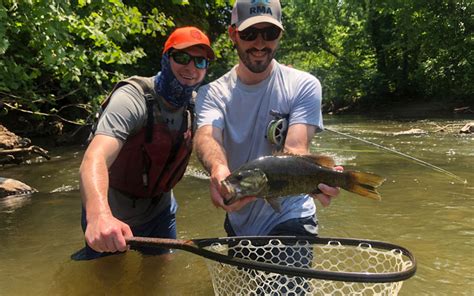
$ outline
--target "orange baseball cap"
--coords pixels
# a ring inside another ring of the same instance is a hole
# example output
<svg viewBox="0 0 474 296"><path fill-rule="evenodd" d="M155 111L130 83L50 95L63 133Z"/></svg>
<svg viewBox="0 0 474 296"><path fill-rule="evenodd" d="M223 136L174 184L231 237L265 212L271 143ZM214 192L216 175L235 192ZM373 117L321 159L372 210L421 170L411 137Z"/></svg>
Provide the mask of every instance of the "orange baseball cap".
<svg viewBox="0 0 474 296"><path fill-rule="evenodd" d="M215 60L215 55L211 47L209 38L205 35L202 31L195 27L182 27L175 30L169 37L166 42L163 50L163 54L172 48L178 49L182 49L190 47L196 45L202 45L207 52L207 57L211 60Z"/></svg>

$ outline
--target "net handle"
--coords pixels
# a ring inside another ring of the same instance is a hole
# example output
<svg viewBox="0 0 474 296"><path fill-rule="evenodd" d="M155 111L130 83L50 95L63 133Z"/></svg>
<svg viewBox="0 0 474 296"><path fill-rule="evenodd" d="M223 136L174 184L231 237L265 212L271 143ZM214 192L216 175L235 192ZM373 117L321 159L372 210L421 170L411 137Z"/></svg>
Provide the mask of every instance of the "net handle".
<svg viewBox="0 0 474 296"><path fill-rule="evenodd" d="M384 242L349 238L332 238L297 236L243 236L237 237L212 238L188 240L158 238L138 237L134 237L126 239L128 245L132 248L147 246L148 247L158 247L172 249L180 249L211 260L234 266L281 274L289 276L294 276L325 280L355 282L378 283L396 282L405 280L411 277L415 274L417 265L414 256L406 249L400 246ZM242 240L249 240L254 241L267 242L273 239L279 240L283 243L292 244L303 241L315 244L327 244L332 241L338 241L345 245L359 246L361 244L369 244L374 247L387 250L397 249L410 259L412 265L409 269L400 272L382 273L340 272L316 270L308 268L287 266L244 259L222 254L205 249L203 248L218 243L222 244L237 243Z"/></svg>

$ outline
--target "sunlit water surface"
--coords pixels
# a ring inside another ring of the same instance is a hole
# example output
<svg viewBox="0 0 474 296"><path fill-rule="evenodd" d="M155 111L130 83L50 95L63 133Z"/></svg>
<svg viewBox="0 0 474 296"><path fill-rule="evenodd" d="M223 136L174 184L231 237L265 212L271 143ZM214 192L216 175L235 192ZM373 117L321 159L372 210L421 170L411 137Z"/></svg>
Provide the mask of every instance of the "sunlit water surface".
<svg viewBox="0 0 474 296"><path fill-rule="evenodd" d="M351 237L385 241L405 247L414 254L418 262L417 274L405 282L399 295L474 295L474 136L454 133L433 132L419 135L393 135L415 127L434 132L436 126L465 123L461 120L398 121L348 117L326 117L326 126L333 130L350 134L406 153L440 167L468 181L463 184L444 174L419 165L414 162L355 140L328 131L318 134L313 140L312 151L332 155L346 169L369 171L385 176L387 180L380 190L384 200L378 202L344 192L327 208L319 207L320 235L327 237ZM38 189L39 193L27 198L14 197L0 200L0 295L212 295L214 290L203 258L178 250L170 260L156 257L144 257L132 251L125 254L87 262L74 262L68 257L83 245L83 236L80 227L80 198L78 188L78 168L85 148L77 147L49 148L52 159L48 161L34 161L30 164L3 168L0 175L20 180ZM183 238L198 238L224 236L223 224L224 212L213 207L209 199L208 180L197 161L193 159L186 175L175 191L180 206L178 214L178 237Z"/></svg>

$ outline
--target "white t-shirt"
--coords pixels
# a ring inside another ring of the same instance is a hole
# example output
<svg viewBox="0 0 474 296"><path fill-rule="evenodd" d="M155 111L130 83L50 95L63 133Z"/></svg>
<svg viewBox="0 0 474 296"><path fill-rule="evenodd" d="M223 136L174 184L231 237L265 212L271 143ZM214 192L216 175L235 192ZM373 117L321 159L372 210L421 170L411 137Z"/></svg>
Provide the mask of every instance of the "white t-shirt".
<svg viewBox="0 0 474 296"><path fill-rule="evenodd" d="M281 114L289 114L289 125L301 123L315 126L322 130L321 99L321 86L319 81L311 74L282 65L273 60L273 70L268 78L255 85L245 85L237 78L236 67L217 80L200 88L198 94L196 102L197 126L211 125L223 130L223 142L227 155L230 170L233 171L243 164L258 157L271 154L274 149L265 137L268 123L275 118L269 112L273 110ZM262 199L258 199L236 212L229 213L229 220L236 235L266 235L279 223L295 218L307 217L315 214L316 210L315 204L312 198L306 195L284 199L281 213L277 213Z"/></svg>

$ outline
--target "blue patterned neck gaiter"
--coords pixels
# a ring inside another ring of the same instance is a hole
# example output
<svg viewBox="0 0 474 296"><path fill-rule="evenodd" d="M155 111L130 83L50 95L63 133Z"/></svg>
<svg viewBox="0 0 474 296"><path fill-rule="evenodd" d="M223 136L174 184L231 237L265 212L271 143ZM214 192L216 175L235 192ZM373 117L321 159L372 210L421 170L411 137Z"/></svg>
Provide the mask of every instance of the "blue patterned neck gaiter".
<svg viewBox="0 0 474 296"><path fill-rule="evenodd" d="M199 85L199 83L193 86L189 86L181 84L172 72L168 53L167 51L162 57L161 64L161 70L155 78L155 91L165 99L169 103L175 108L179 108L184 106L188 104L192 97L192 93Z"/></svg>

